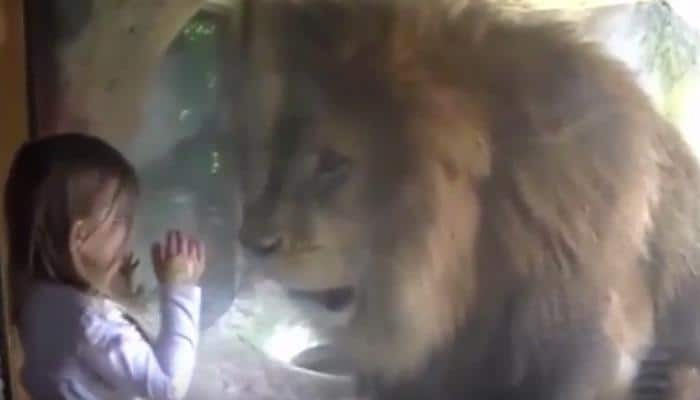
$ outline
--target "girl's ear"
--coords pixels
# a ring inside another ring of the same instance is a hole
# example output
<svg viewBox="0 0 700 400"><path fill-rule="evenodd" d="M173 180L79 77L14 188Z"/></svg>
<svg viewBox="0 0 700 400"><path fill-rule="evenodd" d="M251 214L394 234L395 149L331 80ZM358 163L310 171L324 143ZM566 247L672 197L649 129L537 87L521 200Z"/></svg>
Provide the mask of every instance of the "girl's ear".
<svg viewBox="0 0 700 400"><path fill-rule="evenodd" d="M77 265L81 258L80 253L81 248L87 238L87 227L85 221L82 219L77 219L73 224L70 231L69 238L69 247L73 263Z"/></svg>

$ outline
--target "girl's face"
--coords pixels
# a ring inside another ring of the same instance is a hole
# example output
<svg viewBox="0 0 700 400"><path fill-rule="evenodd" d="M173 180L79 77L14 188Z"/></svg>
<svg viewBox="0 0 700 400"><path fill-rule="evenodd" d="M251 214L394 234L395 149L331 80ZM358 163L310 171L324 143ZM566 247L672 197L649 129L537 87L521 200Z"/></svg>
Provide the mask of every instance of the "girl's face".
<svg viewBox="0 0 700 400"><path fill-rule="evenodd" d="M93 215L88 219L76 221L71 239L75 240L74 247L74 262L76 266L95 289L105 290L121 266L128 251L131 228L131 215L126 195L119 193L119 186L117 180L111 180L97 197Z"/></svg>

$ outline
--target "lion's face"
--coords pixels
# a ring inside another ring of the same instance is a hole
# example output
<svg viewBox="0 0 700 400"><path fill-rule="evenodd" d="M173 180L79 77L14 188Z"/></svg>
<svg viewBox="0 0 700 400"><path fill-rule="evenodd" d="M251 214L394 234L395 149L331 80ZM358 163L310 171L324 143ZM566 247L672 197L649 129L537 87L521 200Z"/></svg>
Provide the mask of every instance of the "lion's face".
<svg viewBox="0 0 700 400"><path fill-rule="evenodd" d="M247 205L241 239L259 272L281 283L300 297L315 298L319 305L331 311L346 311L354 306L357 300L357 289L364 273L362 259L367 257L371 238L368 234L367 220L370 209L363 196L369 173L360 144L349 134L344 142L337 132L342 129L323 117L279 116L278 131L271 134L266 144L268 163L264 188L259 196Z"/></svg>
<svg viewBox="0 0 700 400"><path fill-rule="evenodd" d="M375 35L368 36L367 49L351 45L358 57L348 57L346 35L338 34L330 40L327 31L333 27L366 25L333 22L333 12L316 13L328 26L328 30L305 31L311 25L302 11L299 25L258 45L257 49L285 49L267 60L268 64L258 70L250 109L246 111L255 140L265 155L263 182L246 206L240 238L247 251L249 267L287 288L291 297L311 308L320 328L326 328L338 342L350 352L364 371L396 376L420 367L432 349L448 340L469 310L474 293L473 249L479 217L476 185L489 166L488 141L483 135L483 114L470 102L444 86L421 80L419 70L387 66L394 63L363 51L384 53L375 44Z"/></svg>
<svg viewBox="0 0 700 400"><path fill-rule="evenodd" d="M449 339L469 303L472 292L471 250L478 218L478 206L471 176L449 157L455 149L444 152L433 142L423 143L408 129L402 113L397 113L389 100L377 97L366 99L370 106L346 99L340 92L324 91L316 81L318 90L290 109L280 100L278 109L266 117L265 147L268 160L263 188L246 207L240 238L249 256L249 266L287 288L292 298L311 309L320 328L324 328L356 358L361 368L390 375L400 374L419 366L433 347ZM300 103L306 111L298 111Z"/></svg>

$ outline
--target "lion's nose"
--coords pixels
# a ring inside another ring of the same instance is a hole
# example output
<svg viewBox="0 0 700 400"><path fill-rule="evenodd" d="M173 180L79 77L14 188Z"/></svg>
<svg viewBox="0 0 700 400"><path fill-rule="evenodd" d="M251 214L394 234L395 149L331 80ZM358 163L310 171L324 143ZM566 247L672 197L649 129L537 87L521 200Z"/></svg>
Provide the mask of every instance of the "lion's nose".
<svg viewBox="0 0 700 400"><path fill-rule="evenodd" d="M247 234L243 231L241 234L241 242L246 248L252 251L257 255L262 256L269 256L280 250L282 246L282 239L281 235L271 234Z"/></svg>

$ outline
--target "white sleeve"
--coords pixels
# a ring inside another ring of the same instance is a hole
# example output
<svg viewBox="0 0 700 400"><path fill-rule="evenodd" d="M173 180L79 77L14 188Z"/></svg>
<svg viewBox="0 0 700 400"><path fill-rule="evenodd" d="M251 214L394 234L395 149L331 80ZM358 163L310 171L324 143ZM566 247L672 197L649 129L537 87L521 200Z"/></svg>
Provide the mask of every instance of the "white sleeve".
<svg viewBox="0 0 700 400"><path fill-rule="evenodd" d="M198 338L201 289L194 286L161 287L161 330L157 340L152 347L138 332L134 326L123 320L118 322L110 321L95 324L87 331L91 349L85 353L83 358L99 377L111 386L130 395L144 397L154 400L176 400L184 397L188 389L194 368Z"/></svg>

